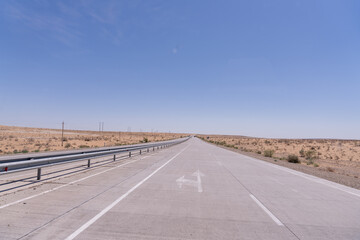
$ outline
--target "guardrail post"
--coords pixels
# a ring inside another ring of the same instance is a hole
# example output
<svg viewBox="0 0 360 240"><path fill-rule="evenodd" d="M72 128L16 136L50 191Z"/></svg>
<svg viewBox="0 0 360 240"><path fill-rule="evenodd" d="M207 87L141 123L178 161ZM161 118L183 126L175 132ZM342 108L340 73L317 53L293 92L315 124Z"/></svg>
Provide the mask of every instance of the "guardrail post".
<svg viewBox="0 0 360 240"><path fill-rule="evenodd" d="M140 149L140 154L141 156L142 152Z"/></svg>
<svg viewBox="0 0 360 240"><path fill-rule="evenodd" d="M41 178L41 168L38 168L37 180L40 180Z"/></svg>
<svg viewBox="0 0 360 240"><path fill-rule="evenodd" d="M116 155L114 153L113 160L114 162L116 159Z"/></svg>
<svg viewBox="0 0 360 240"><path fill-rule="evenodd" d="M129 157L131 157L131 152L129 152Z"/></svg>
<svg viewBox="0 0 360 240"><path fill-rule="evenodd" d="M38 168L37 171L37 180L40 180L41 178L41 168Z"/></svg>
<svg viewBox="0 0 360 240"><path fill-rule="evenodd" d="M88 159L88 167L90 167L90 159Z"/></svg>

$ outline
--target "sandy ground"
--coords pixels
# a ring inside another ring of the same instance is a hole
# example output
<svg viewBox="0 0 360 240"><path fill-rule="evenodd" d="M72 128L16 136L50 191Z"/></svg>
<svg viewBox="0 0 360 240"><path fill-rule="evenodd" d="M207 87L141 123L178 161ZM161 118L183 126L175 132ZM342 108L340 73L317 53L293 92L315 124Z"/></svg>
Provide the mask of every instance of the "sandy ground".
<svg viewBox="0 0 360 240"><path fill-rule="evenodd" d="M178 138L188 134L164 133L129 132L105 132L101 133L96 131L87 131L65 130L64 133L64 140L62 145L62 139L61 130L55 129L31 128L6 126L0 125L0 155L21 153L36 152L53 151L70 149L89 148L109 146L115 146L148 142L160 141Z"/></svg>
<svg viewBox="0 0 360 240"><path fill-rule="evenodd" d="M256 138L240 136L218 135L197 135L202 139L220 146L254 157L298 170L349 186L360 189L360 140L317 139L276 139ZM300 162L296 164L288 162L288 155L296 155ZM269 152L273 153L272 157L264 157Z"/></svg>

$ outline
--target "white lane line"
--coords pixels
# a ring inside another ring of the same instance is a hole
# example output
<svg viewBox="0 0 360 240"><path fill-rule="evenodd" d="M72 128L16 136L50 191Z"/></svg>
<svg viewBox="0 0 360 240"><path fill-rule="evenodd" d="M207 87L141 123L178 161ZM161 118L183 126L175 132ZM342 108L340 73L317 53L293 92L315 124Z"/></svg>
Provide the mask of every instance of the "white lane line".
<svg viewBox="0 0 360 240"><path fill-rule="evenodd" d="M18 200L4 205L0 206L0 210L1 209L17 204L30 199L46 194L60 189L67 186L83 181L90 178L104 173L118 168L129 164L132 163L142 160L144 158L140 158L140 159L125 163L120 165L113 168L108 169L97 173L80 179L73 181L68 183L51 189L34 195Z"/></svg>
<svg viewBox="0 0 360 240"><path fill-rule="evenodd" d="M285 184L275 179L272 179L279 184L284 186Z"/></svg>
<svg viewBox="0 0 360 240"><path fill-rule="evenodd" d="M191 145L188 145L187 147L182 150L177 154L170 159L141 181L138 183L124 194L117 199L100 212L70 235L65 239L67 240L72 240L94 223L105 214L121 201L145 182L155 174L169 163L184 151Z"/></svg>
<svg viewBox="0 0 360 240"><path fill-rule="evenodd" d="M204 176L204 174L202 174L198 169L196 173L197 178L198 190L198 192L201 192L199 193L203 192L202 184L201 180L201 176Z"/></svg>
<svg viewBox="0 0 360 240"><path fill-rule="evenodd" d="M280 226L284 226L282 222L277 218L262 204L254 195L250 194L250 197L265 211L272 219L276 224Z"/></svg>
<svg viewBox="0 0 360 240"><path fill-rule="evenodd" d="M309 180L318 183L332 188L337 189L341 191L355 196L360 197L360 193L355 193L360 191L359 190L339 184L314 176L300 172L290 169L284 167L269 163L253 158L243 155L241 155L250 160L254 160L262 164L264 164L283 171L287 172L292 174Z"/></svg>

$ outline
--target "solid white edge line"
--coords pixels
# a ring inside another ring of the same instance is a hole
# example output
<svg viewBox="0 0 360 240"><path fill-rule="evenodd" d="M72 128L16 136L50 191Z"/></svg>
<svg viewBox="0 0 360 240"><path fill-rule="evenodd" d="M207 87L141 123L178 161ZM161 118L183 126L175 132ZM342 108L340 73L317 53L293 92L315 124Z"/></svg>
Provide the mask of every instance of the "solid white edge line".
<svg viewBox="0 0 360 240"><path fill-rule="evenodd" d="M254 195L250 194L250 197L265 211L272 219L276 224L280 226L284 226L282 222L276 217L261 203Z"/></svg>
<svg viewBox="0 0 360 240"><path fill-rule="evenodd" d="M2 209L30 199L46 194L57 190L62 188L87 179L104 173L118 168L141 160L145 158L144 156L143 158L125 163L109 169L105 170L89 176L76 180L60 186L56 187L40 193L12 202L1 206L0 205L0 209ZM146 157L148 157L147 155Z"/></svg>
<svg viewBox="0 0 360 240"><path fill-rule="evenodd" d="M289 173L306 179L329 187L335 189L339 190L357 197L360 197L360 193L356 193L360 191L357 189L353 188L334 182L315 176L298 171L288 168L271 163L267 162L254 158L241 154L240 155L246 159L248 159L254 161L254 160L259 163L262 164L275 168L279 170L284 171Z"/></svg>
<svg viewBox="0 0 360 240"><path fill-rule="evenodd" d="M169 163L184 151L190 146L188 146L185 148L166 162L149 175L148 176L138 183L124 194L117 199L96 215L70 235L65 239L67 240L72 240L85 230L100 218L126 197L140 186L155 174Z"/></svg>

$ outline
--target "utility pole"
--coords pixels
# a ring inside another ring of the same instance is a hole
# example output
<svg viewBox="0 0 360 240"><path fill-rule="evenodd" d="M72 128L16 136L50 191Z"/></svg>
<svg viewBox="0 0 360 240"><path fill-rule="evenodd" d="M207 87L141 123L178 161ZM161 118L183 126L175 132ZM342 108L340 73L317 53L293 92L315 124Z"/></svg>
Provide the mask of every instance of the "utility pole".
<svg viewBox="0 0 360 240"><path fill-rule="evenodd" d="M62 133L61 142L61 146L63 146L64 136L64 120L62 123Z"/></svg>
<svg viewBox="0 0 360 240"><path fill-rule="evenodd" d="M104 122L99 122L99 132L102 136L102 134L104 130Z"/></svg>

